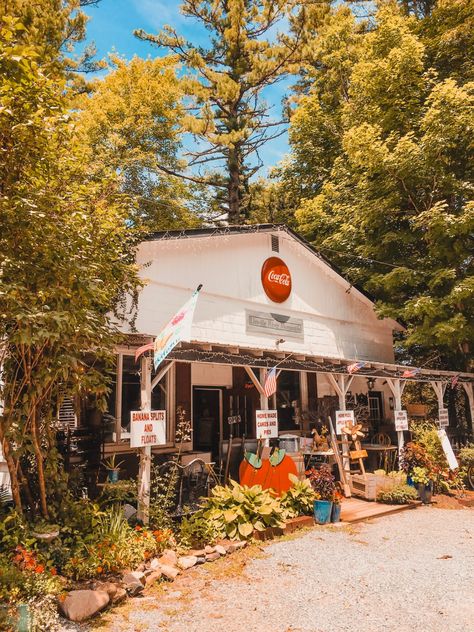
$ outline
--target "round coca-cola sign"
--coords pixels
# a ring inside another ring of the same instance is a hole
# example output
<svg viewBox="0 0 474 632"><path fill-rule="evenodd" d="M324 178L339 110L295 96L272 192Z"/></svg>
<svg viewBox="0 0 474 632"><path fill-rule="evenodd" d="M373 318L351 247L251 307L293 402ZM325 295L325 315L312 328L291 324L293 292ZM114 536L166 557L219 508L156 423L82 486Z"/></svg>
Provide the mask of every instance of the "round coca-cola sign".
<svg viewBox="0 0 474 632"><path fill-rule="evenodd" d="M292 285L290 271L286 264L279 257L269 257L263 264L261 272L261 279L264 290L268 297L274 302L281 303L288 299L291 292Z"/></svg>

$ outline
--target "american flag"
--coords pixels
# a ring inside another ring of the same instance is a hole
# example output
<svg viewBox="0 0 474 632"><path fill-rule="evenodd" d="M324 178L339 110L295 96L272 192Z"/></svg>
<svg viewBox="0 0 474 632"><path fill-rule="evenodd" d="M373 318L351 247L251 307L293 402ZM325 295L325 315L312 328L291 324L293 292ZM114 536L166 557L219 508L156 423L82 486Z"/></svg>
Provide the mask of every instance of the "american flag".
<svg viewBox="0 0 474 632"><path fill-rule="evenodd" d="M454 389L457 385L459 380L460 374L457 374L451 378L451 388L453 388Z"/></svg>
<svg viewBox="0 0 474 632"><path fill-rule="evenodd" d="M269 371L267 371L263 388L266 397L268 398L275 393L277 389L276 378L276 366Z"/></svg>
<svg viewBox="0 0 474 632"><path fill-rule="evenodd" d="M420 371L420 369L416 368L414 369L408 369L403 372L402 377L403 378L410 378L416 376Z"/></svg>
<svg viewBox="0 0 474 632"><path fill-rule="evenodd" d="M350 374L352 374L356 372L362 368L366 365L366 362L356 362L358 363L354 363L347 366L347 372Z"/></svg>

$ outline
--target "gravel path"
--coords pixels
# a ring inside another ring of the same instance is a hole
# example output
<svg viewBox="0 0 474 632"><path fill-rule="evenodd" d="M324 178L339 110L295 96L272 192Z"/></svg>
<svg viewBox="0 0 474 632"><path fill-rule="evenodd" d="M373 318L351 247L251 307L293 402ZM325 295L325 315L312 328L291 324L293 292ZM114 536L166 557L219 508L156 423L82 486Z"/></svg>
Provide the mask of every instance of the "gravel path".
<svg viewBox="0 0 474 632"><path fill-rule="evenodd" d="M440 510L427 507L344 528L317 528L295 538L278 541L265 548L261 558L249 559L244 550L212 565L194 570L163 590L136 600L106 615L99 628L112 632L152 631L163 632L359 632L468 632L474 629L474 510Z"/></svg>

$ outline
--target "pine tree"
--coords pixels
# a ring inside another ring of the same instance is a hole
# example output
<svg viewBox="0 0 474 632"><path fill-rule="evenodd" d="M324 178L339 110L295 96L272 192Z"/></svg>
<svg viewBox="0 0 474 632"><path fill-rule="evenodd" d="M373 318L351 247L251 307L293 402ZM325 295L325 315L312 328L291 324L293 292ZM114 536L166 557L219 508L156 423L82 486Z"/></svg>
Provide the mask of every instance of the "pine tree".
<svg viewBox="0 0 474 632"><path fill-rule="evenodd" d="M209 34L210 46L206 48L188 42L169 26L156 36L138 30L137 36L174 53L186 68L185 89L192 100L191 112L186 121L186 128L201 141L201 147L190 153L189 167L202 168L215 167L214 172L207 175L206 182L216 186L229 222L238 224L247 220L249 213L248 187L250 179L262 165L258 150L269 140L277 137L285 131L284 118L272 119L270 106L263 99L264 91L284 77L290 64L295 58L300 42L298 33L291 39L275 33L278 26L287 19L297 3L291 0L185 0L181 7L182 13L205 27Z"/></svg>

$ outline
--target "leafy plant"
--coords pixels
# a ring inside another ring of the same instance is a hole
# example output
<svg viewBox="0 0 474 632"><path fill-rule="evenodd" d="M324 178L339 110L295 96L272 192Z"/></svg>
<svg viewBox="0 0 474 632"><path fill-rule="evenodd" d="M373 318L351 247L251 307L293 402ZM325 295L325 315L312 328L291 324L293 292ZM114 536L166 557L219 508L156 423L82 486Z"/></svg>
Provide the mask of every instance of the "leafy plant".
<svg viewBox="0 0 474 632"><path fill-rule="evenodd" d="M245 540L251 537L253 530L262 531L269 527L277 527L282 528L284 524L284 511L278 499L274 497L269 490L264 490L258 485L250 487L240 485L234 481L230 481L229 487L217 486L212 490L211 495L205 502L204 507L195 514L194 519L209 523L209 527L220 537Z"/></svg>
<svg viewBox="0 0 474 632"><path fill-rule="evenodd" d="M411 477L414 483L419 484L428 485L431 481L428 470L425 468L416 466L413 470Z"/></svg>
<svg viewBox="0 0 474 632"><path fill-rule="evenodd" d="M124 462L123 460L118 462L117 464L116 459L116 454L114 454L102 461L102 465L108 470L118 470L120 467Z"/></svg>
<svg viewBox="0 0 474 632"><path fill-rule="evenodd" d="M411 475L415 467L423 467L427 468L431 467L428 455L424 447L418 443L413 441L405 444L401 452L401 458L400 462L403 470L407 475Z"/></svg>
<svg viewBox="0 0 474 632"><path fill-rule="evenodd" d="M398 485L390 489L380 491L377 496L377 501L380 502L390 504L406 504L418 500L418 495L416 489L411 486L404 484L402 485Z"/></svg>
<svg viewBox="0 0 474 632"><path fill-rule="evenodd" d="M469 467L470 466L474 466L474 444L469 444L461 449L459 453L459 459L463 466Z"/></svg>
<svg viewBox="0 0 474 632"><path fill-rule="evenodd" d="M114 483L105 483L98 501L103 507L115 504L129 503L133 504L137 502L137 480L129 479L127 480L121 480Z"/></svg>
<svg viewBox="0 0 474 632"><path fill-rule="evenodd" d="M326 464L322 464L319 470L314 468L309 471L308 476L311 485L316 495L317 499L322 500L333 501L336 491L335 478L331 472L331 468Z"/></svg>
<svg viewBox="0 0 474 632"><path fill-rule="evenodd" d="M315 493L309 481L305 479L301 481L293 474L288 474L292 484L289 490L283 493L280 499L280 502L288 517L296 517L302 515L311 515L313 511L313 503L316 497Z"/></svg>
<svg viewBox="0 0 474 632"><path fill-rule="evenodd" d="M204 520L200 510L189 518L183 518L180 526L179 541L181 546L185 548L200 548L208 544L213 544L219 536L218 532L213 521Z"/></svg>

